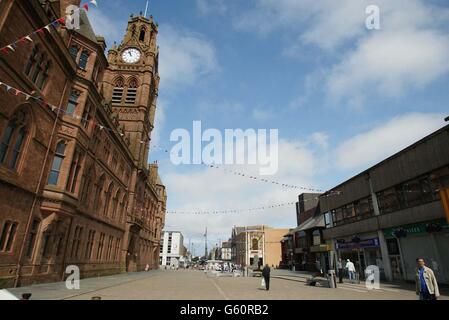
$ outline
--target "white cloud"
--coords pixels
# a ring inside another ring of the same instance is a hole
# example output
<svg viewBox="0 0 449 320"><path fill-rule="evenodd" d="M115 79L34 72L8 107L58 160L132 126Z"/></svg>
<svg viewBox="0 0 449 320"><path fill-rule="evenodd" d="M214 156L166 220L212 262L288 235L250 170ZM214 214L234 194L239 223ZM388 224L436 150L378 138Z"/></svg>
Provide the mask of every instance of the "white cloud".
<svg viewBox="0 0 449 320"><path fill-rule="evenodd" d="M260 182L228 173L221 169L204 169L197 171L181 172L175 171L164 175L164 182L171 195L176 195L169 199L169 210L173 209L180 210L246 209L266 205L277 204L295 201L296 197L302 191L294 189L287 189L267 183ZM222 240L230 236L233 225L250 225L265 224L275 227L291 227L295 225L295 205L274 209L262 210L258 212L249 213L210 215L195 215L167 214L167 224L175 228L181 228L186 237L192 237L201 238L200 234L206 226L215 239L221 238ZM265 178L297 185L308 186L314 183L314 178L319 172L322 163L313 150L315 145L282 140L279 143L279 170L276 176ZM259 169L255 166L232 166L232 169L251 174L257 175ZM304 140L313 140L311 137Z"/></svg>
<svg viewBox="0 0 449 320"><path fill-rule="evenodd" d="M161 85L164 89L173 88L177 85L194 85L199 78L207 75L219 69L214 45L201 34L183 30L179 30L169 25L164 25L159 27L159 35L158 40L160 48L160 65Z"/></svg>
<svg viewBox="0 0 449 320"><path fill-rule="evenodd" d="M106 39L109 48L113 42L116 41L119 43L123 37L126 30L127 19L115 19L107 15L102 11L94 8L88 12L88 17L90 22L92 26L95 33L102 36Z"/></svg>
<svg viewBox="0 0 449 320"><path fill-rule="evenodd" d="M272 120L275 116L275 115L272 111L265 108L256 108L252 110L252 118L257 121L264 122L270 120Z"/></svg>
<svg viewBox="0 0 449 320"><path fill-rule="evenodd" d="M227 13L227 6L225 2L225 0L196 0L196 3L199 14L205 16L205 15L216 14L222 15L226 13Z"/></svg>
<svg viewBox="0 0 449 320"><path fill-rule="evenodd" d="M340 144L335 151L335 159L337 168L346 170L347 169L353 170L364 169L394 154L443 126L444 126L444 115L433 113L411 113L394 118L387 122L377 126L369 131L359 134Z"/></svg>
<svg viewBox="0 0 449 320"><path fill-rule="evenodd" d="M329 0L318 1L312 0L258 0L254 8L235 19L235 26L239 29L264 34L285 29L288 43L283 52L288 56L303 54L304 50L307 46L320 48L322 53L338 61L324 73L323 80L328 100L333 103L341 102L358 107L371 95L395 96L405 94L410 90L423 88L449 72L449 37L446 26L449 22L449 9L426 3L422 0L379 0L375 3L380 7L381 30L368 31L365 27L366 7L373 4L371 0L343 0L339 1Z"/></svg>

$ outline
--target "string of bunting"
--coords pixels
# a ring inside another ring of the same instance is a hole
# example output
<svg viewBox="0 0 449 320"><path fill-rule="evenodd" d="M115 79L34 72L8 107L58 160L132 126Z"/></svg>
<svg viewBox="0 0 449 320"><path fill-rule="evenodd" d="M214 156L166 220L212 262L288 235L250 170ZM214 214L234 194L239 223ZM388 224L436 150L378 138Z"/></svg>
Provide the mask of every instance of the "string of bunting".
<svg viewBox="0 0 449 320"><path fill-rule="evenodd" d="M254 181L259 181L263 183L269 183L275 185L281 186L287 188L300 190L304 190L312 192L324 193L325 191L317 188L300 186L289 184L284 183L274 180L263 178L232 169L227 168L225 165L209 164L203 162L200 164L206 167L217 169L221 169L225 172L238 176L253 180ZM159 150L165 153L173 153L164 147L155 145L149 148L151 148ZM329 193L334 195L342 193L339 191L329 191Z"/></svg>
<svg viewBox="0 0 449 320"><path fill-rule="evenodd" d="M197 215L212 214L228 214L247 213L251 213L264 210L294 205L297 202L286 202L288 203L284 203L269 205L258 207L246 209L238 209L216 210L207 210L185 211L182 210L178 211L174 210L170 211L166 211L166 213L171 214L193 214Z"/></svg>
<svg viewBox="0 0 449 320"><path fill-rule="evenodd" d="M27 35L24 36L10 43L5 46L0 48L0 52L6 55L12 52L16 51L17 48L22 44L33 42L32 36L33 38L35 35L44 34L46 29L50 33L52 27L56 28L64 25L66 21L65 17L61 17ZM97 6L97 0L91 0L87 3L82 4L81 7L73 11L75 12L79 11L82 7L85 11L89 11L89 3L94 5Z"/></svg>
<svg viewBox="0 0 449 320"><path fill-rule="evenodd" d="M42 106L50 108L53 112L57 111L60 113L82 121L83 122L92 122L94 127L97 127L101 130L105 130L111 132L115 132L115 130L93 120L86 119L78 115L74 115L73 113L69 113L65 110L49 103L45 101L40 97L36 97L4 82L0 81L0 87L5 86L7 92L16 96L23 95L27 101L31 99L35 101ZM208 164L203 162L200 164L208 168L223 169L223 171L234 175L250 179L254 181L259 181L263 183L268 183L292 189L297 189L315 192L324 193L324 191L316 188L292 185L273 180L263 178L251 175L235 170L224 167L224 165ZM154 145L149 148L159 150L165 153L172 153L168 149L158 145ZM330 191L327 195L338 195L342 193L339 191ZM147 141L140 140L140 144L145 144ZM123 137L125 134L119 131L119 135Z"/></svg>
<svg viewBox="0 0 449 320"><path fill-rule="evenodd" d="M85 123L92 122L94 127L98 127L101 130L106 130L111 132L115 131L107 127L91 119L91 120L84 118L81 116L66 112L66 110L62 109L45 101L40 97L36 97L21 90L16 88L13 86L0 81L0 88L5 87L7 92L16 96L24 96L27 101L32 100L44 107L48 107L53 112L57 111L61 114L64 114L73 118L80 120ZM119 132L120 136L124 136L124 133ZM142 140L141 143L145 143Z"/></svg>

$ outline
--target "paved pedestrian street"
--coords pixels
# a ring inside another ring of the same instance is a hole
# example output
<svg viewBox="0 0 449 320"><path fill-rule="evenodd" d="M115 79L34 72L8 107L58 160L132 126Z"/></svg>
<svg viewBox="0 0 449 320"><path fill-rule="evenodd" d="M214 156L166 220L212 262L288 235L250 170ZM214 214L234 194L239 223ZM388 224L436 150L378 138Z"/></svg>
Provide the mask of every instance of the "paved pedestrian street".
<svg viewBox="0 0 449 320"><path fill-rule="evenodd" d="M278 278L275 271L270 284L270 291L261 290L261 279L256 277L220 277L195 270L157 270L155 271L123 274L105 277L84 279L80 281L80 290L69 290L65 288L65 283L42 284L29 287L16 288L8 290L19 297L24 293L32 293L31 300L49 299L90 300L94 297L99 297L103 300L237 300L331 300L337 299L348 300L418 300L412 285L381 285L381 290L367 290L363 284L344 284L335 289L308 286L303 278L284 277ZM442 290L441 300L449 300L449 296L447 291Z"/></svg>

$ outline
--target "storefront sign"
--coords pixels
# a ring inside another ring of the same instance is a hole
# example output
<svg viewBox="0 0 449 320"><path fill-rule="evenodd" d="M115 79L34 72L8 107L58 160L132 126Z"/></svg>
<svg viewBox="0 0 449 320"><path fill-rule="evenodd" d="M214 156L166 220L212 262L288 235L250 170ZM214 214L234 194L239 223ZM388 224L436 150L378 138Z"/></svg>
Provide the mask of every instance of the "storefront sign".
<svg viewBox="0 0 449 320"><path fill-rule="evenodd" d="M427 233L426 228L426 226L430 223L432 223L440 225L442 229L442 231L447 230L449 230L449 226L446 222L445 220L437 220L439 221L435 221L423 223L404 226L402 226L394 228L390 228L383 231L386 238L393 238L394 236L394 231L400 228L404 229L407 235L420 235L425 234Z"/></svg>
<svg viewBox="0 0 449 320"><path fill-rule="evenodd" d="M336 249L339 250L350 250L360 248L379 247L379 238L374 238L361 240L357 244L356 242L340 243L336 243Z"/></svg>

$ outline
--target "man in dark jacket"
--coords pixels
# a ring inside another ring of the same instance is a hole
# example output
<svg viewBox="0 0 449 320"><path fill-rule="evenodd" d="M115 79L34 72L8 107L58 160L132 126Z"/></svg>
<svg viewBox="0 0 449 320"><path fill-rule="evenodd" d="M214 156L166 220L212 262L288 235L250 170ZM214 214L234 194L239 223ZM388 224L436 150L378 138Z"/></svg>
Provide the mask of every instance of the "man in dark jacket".
<svg viewBox="0 0 449 320"><path fill-rule="evenodd" d="M270 278L270 268L267 263L262 271L262 275L265 281L266 290L268 291L269 290Z"/></svg>

